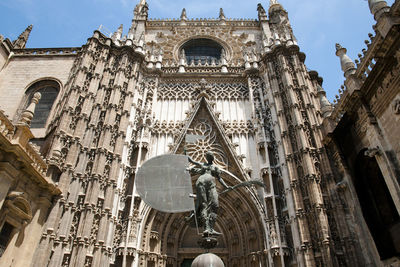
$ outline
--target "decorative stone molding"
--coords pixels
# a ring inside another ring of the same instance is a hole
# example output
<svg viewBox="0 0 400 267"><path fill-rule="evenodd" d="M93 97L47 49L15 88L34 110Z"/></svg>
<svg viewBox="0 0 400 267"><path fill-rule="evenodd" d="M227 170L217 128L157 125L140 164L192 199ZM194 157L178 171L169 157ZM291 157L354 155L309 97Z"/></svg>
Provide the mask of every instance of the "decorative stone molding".
<svg viewBox="0 0 400 267"><path fill-rule="evenodd" d="M371 158L377 156L379 156L382 152L380 148L379 147L376 147L372 148L368 148L364 153L364 155Z"/></svg>
<svg viewBox="0 0 400 267"><path fill-rule="evenodd" d="M392 108L395 115L400 115L400 96L396 98L392 103Z"/></svg>

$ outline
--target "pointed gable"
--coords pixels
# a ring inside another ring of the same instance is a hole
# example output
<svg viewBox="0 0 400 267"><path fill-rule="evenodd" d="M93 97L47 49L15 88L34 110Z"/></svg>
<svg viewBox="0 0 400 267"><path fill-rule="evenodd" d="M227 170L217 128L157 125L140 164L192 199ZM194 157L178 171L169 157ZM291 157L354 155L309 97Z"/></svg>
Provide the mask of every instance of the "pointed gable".
<svg viewBox="0 0 400 267"><path fill-rule="evenodd" d="M194 160L204 162L205 160L204 154L210 150L214 153L215 159L215 164L237 176L241 181L250 179L243 166L238 156L237 156L229 138L212 108L212 103L203 96L195 103L191 113L187 117L185 125L171 153L182 154L185 146L186 146L188 153ZM198 136L197 140L191 140L187 142L186 137L189 135L193 135ZM226 180L234 179L231 177Z"/></svg>

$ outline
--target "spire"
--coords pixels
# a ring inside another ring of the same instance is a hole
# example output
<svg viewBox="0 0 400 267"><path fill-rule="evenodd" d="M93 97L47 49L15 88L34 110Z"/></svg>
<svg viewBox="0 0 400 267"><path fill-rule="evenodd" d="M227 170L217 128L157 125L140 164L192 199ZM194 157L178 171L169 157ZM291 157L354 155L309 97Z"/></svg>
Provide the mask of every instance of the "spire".
<svg viewBox="0 0 400 267"><path fill-rule="evenodd" d="M121 40L122 35L123 31L123 24L121 24L118 29L114 32L112 36L112 39L115 43L117 40Z"/></svg>
<svg viewBox="0 0 400 267"><path fill-rule="evenodd" d="M219 15L219 19L221 20L225 20L225 15L223 9L224 8L220 8Z"/></svg>
<svg viewBox="0 0 400 267"><path fill-rule="evenodd" d="M346 78L352 74L354 74L356 69L355 66L355 65L351 59L347 56L347 49L342 47L341 45L337 43L336 46L336 55L340 58L341 66L342 69Z"/></svg>
<svg viewBox="0 0 400 267"><path fill-rule="evenodd" d="M260 21L265 20L267 20L267 15L265 10L261 3L258 3L257 7L258 15Z"/></svg>
<svg viewBox="0 0 400 267"><path fill-rule="evenodd" d="M134 10L134 19L137 20L147 20L148 14L148 5L146 1L147 0L140 0L139 4L137 5L136 6Z"/></svg>
<svg viewBox="0 0 400 267"><path fill-rule="evenodd" d="M388 12L390 8L388 6L386 1L384 0L368 0L369 7L372 14L374 15L374 19L377 20L380 18L383 13Z"/></svg>
<svg viewBox="0 0 400 267"><path fill-rule="evenodd" d="M33 27L33 25L29 25L25 30L25 31L20 34L20 35L13 43L15 49L22 49L26 47L26 42L27 44L28 39Z"/></svg>
<svg viewBox="0 0 400 267"><path fill-rule="evenodd" d="M134 13L134 17L132 21L132 24L128 32L127 39L131 40L135 43L139 42L143 35L145 31L145 22L147 21L148 17L148 5L146 1L147 0L140 0L139 4L135 6Z"/></svg>
<svg viewBox="0 0 400 267"><path fill-rule="evenodd" d="M268 12L269 13L270 21L273 23L281 24L282 23L288 24L289 21L287 12L283 7L278 1L279 0L270 0L270 6Z"/></svg>
<svg viewBox="0 0 400 267"><path fill-rule="evenodd" d="M187 20L187 18L186 9L184 8L183 7L180 18L182 20Z"/></svg>

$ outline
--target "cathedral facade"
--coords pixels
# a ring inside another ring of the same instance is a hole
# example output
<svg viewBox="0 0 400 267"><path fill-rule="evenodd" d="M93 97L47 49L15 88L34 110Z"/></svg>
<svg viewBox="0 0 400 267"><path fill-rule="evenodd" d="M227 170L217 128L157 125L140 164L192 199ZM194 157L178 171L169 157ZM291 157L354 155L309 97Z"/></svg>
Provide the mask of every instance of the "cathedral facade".
<svg viewBox="0 0 400 267"><path fill-rule="evenodd" d="M327 99L317 72L306 68L286 11L278 1L271 0L268 10L258 4L258 20L228 19L221 8L217 19L189 19L184 9L178 19L156 20L148 18L148 2L142 0L136 5L129 33L124 36L122 24L114 34L107 35L98 29L81 48L25 48L32 26L28 27L14 42L1 38L0 57L0 142L0 243L0 266L60 266L187 267L203 251L198 244L198 230L185 220L186 213L164 213L153 209L142 201L135 188L135 175L143 162L158 155L188 153L194 160L203 161L205 152L213 151L217 165L235 175L221 177L230 186L249 180L263 180L265 188L243 187L220 196L216 230L222 233L213 251L230 267L281 266L399 266L400 246L400 171L399 118L400 0L389 7L383 0L369 0L370 9L376 20L375 32L359 61L353 63L339 44L336 48L346 80L337 100L332 105ZM189 141L188 134L202 137Z"/></svg>

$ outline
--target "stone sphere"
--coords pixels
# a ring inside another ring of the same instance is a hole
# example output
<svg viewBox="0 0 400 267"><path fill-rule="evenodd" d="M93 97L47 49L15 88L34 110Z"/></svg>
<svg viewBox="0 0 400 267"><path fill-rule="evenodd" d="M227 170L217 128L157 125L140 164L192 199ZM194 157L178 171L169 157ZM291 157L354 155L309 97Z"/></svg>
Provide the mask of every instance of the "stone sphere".
<svg viewBox="0 0 400 267"><path fill-rule="evenodd" d="M207 254L202 254L195 258L191 266L192 267L223 267L225 266L223 262L217 255L210 253L205 253Z"/></svg>

